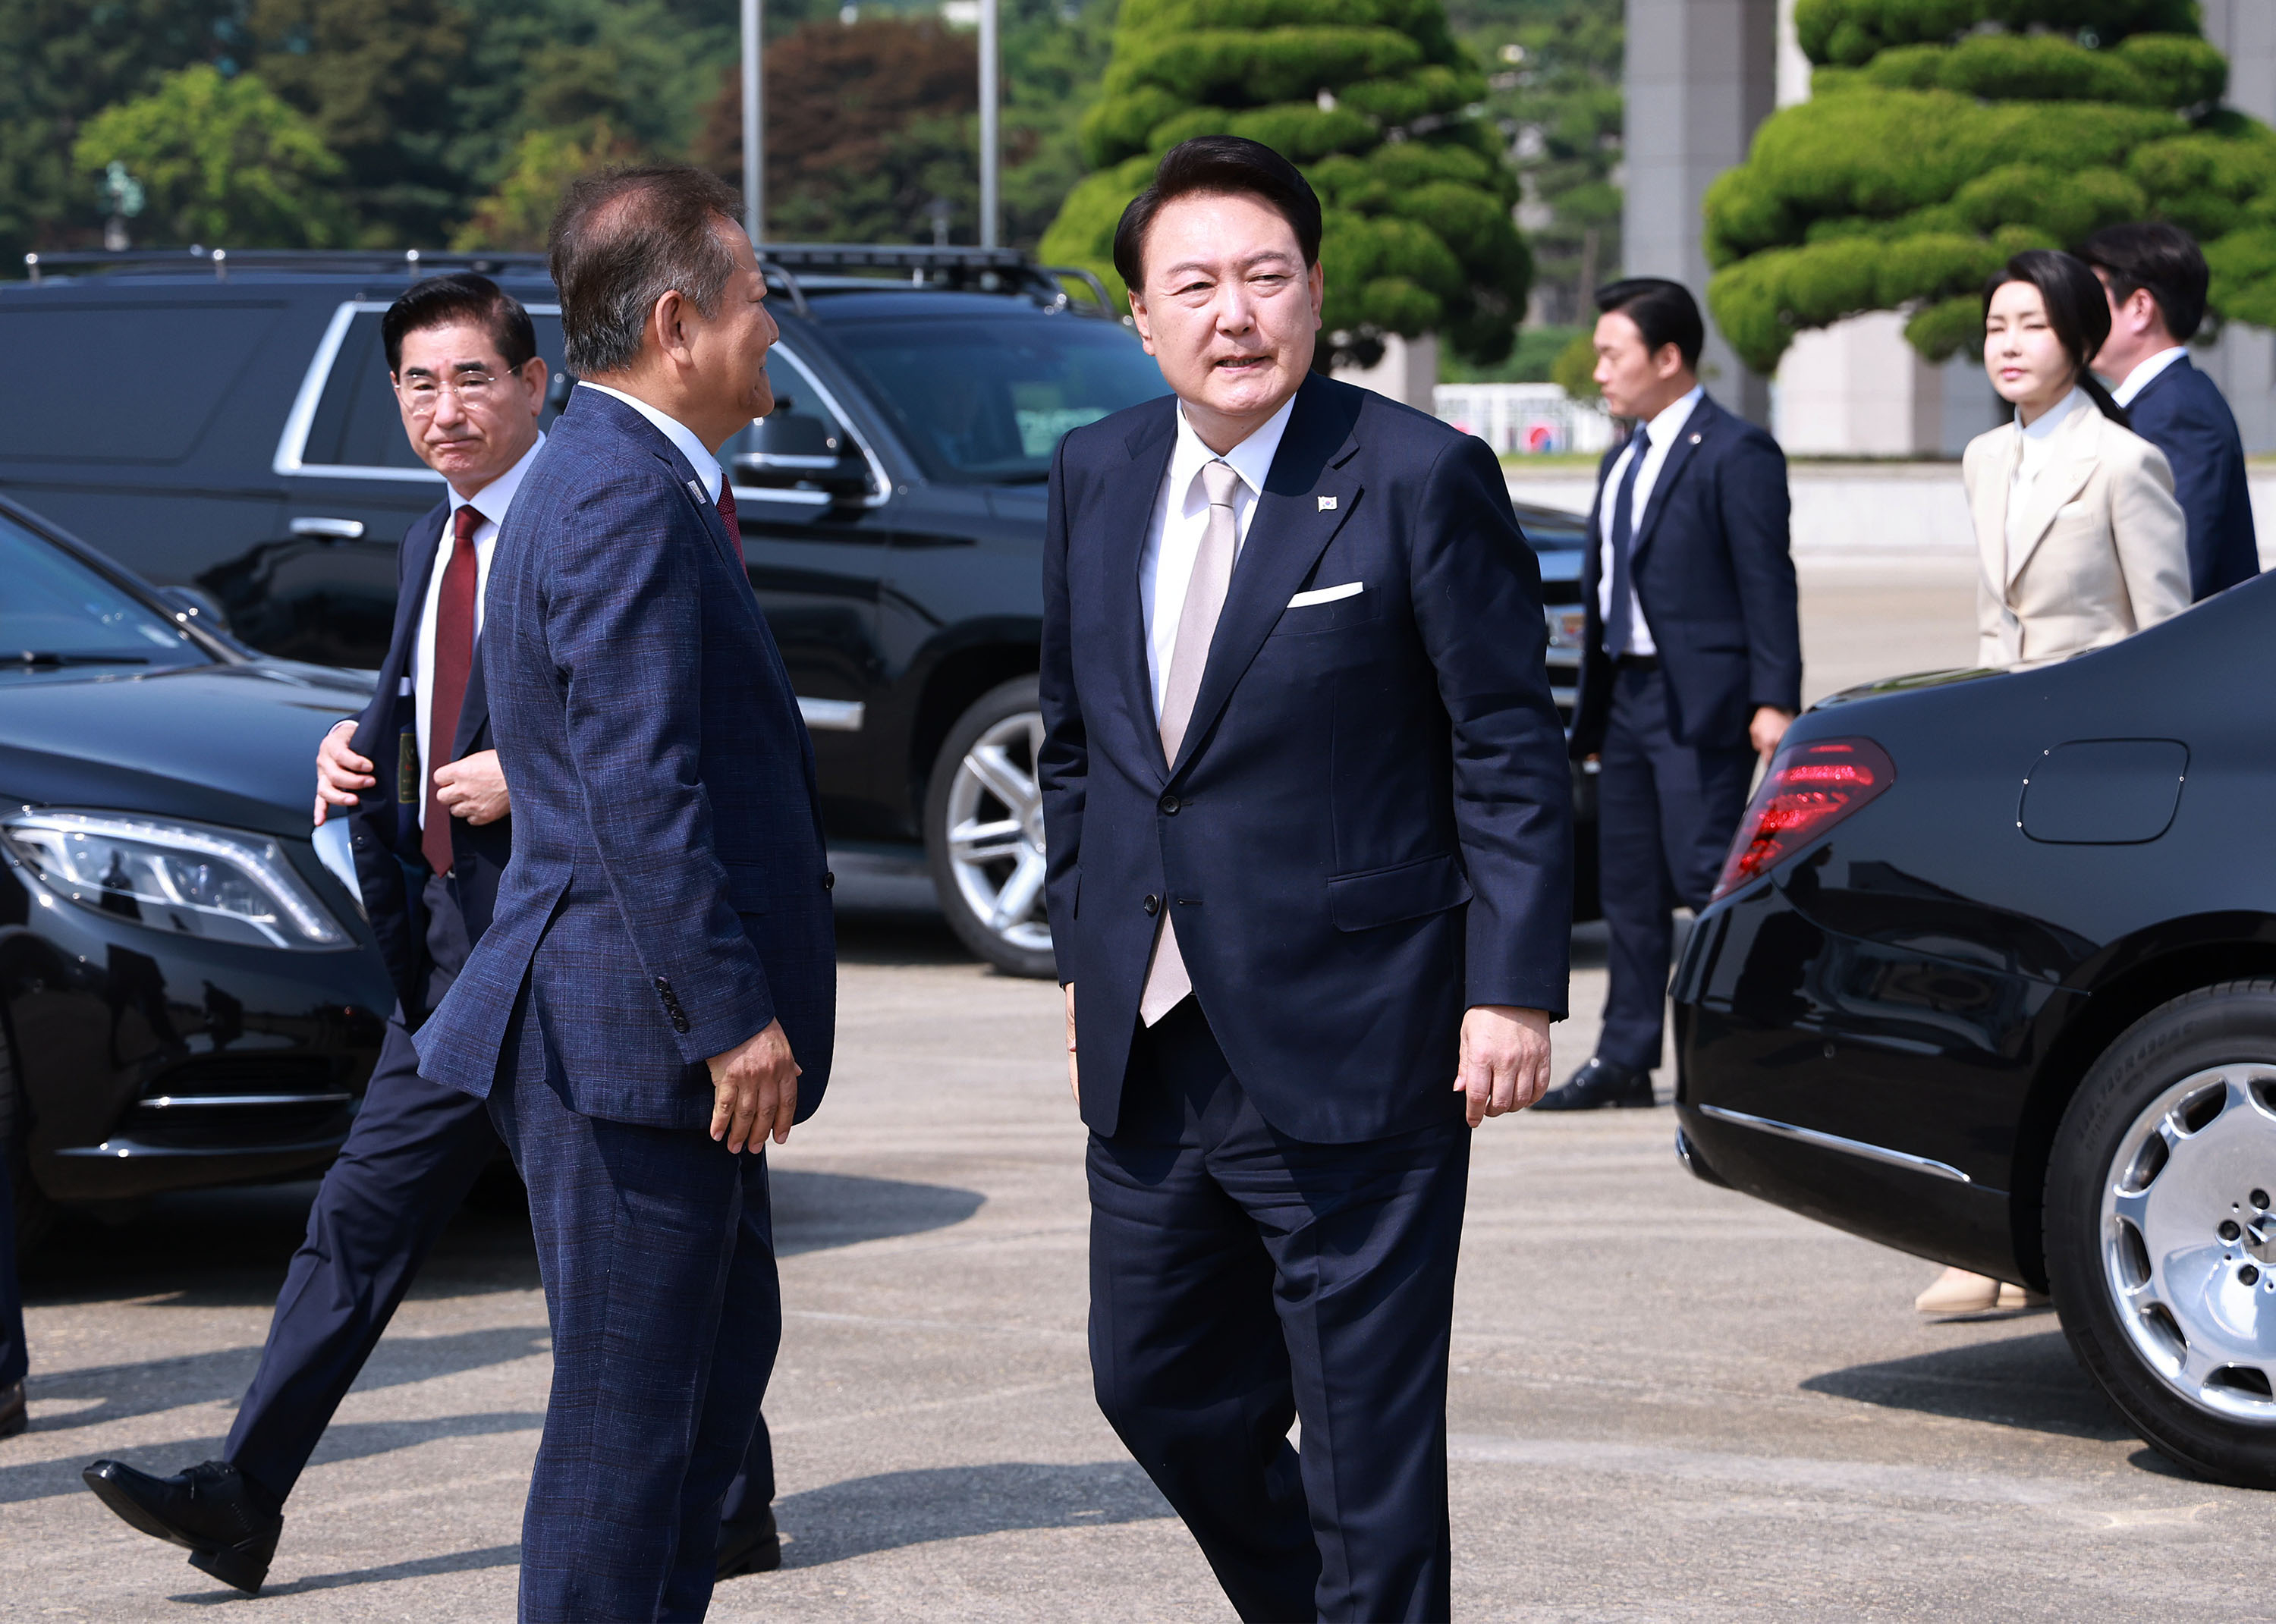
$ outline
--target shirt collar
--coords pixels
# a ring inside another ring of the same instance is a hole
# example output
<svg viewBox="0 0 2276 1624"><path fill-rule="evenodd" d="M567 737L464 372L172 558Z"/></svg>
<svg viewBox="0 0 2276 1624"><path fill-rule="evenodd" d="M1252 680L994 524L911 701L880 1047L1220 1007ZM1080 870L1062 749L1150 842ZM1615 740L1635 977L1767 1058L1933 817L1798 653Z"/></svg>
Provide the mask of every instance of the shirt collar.
<svg viewBox="0 0 2276 1624"><path fill-rule="evenodd" d="M455 489L446 486L451 520L461 506L473 506L483 520L495 526L501 525L538 451L542 448L546 437L541 430L532 446L510 468L471 497L461 497Z"/></svg>
<svg viewBox="0 0 2276 1624"><path fill-rule="evenodd" d="M2088 402L2083 391L2075 387L2065 398L2029 424L2020 430L2026 443L2043 442L2053 435L2080 406Z"/></svg>
<svg viewBox="0 0 2276 1624"><path fill-rule="evenodd" d="M2115 403L2127 407L2152 382L2166 370L2186 355L2186 346L2174 345L2148 357L2136 365L2112 392Z"/></svg>
<svg viewBox="0 0 2276 1624"><path fill-rule="evenodd" d="M1648 421L1646 429L1651 445L1656 448L1669 447L1686 424L1704 393L1703 385L1696 385Z"/></svg>
<svg viewBox="0 0 2276 1624"><path fill-rule="evenodd" d="M646 402L623 391L584 379L577 386L607 395L633 408L659 430L687 459L704 488L707 499L717 504L723 483L723 471L714 454L686 426Z"/></svg>
<svg viewBox="0 0 2276 1624"><path fill-rule="evenodd" d="M1220 459L1194 431L1181 403L1178 410L1178 435L1171 467L1171 495L1181 506L1190 503L1196 476L1204 464L1219 459L1228 464L1248 489L1253 499L1261 494L1292 414L1296 398L1293 395L1271 418Z"/></svg>

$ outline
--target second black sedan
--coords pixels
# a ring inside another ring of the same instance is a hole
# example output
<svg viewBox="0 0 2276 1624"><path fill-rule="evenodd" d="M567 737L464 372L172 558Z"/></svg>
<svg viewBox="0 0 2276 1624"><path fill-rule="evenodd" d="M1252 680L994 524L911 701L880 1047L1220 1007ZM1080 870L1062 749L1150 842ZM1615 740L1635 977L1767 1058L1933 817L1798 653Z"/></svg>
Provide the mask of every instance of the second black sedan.
<svg viewBox="0 0 2276 1624"><path fill-rule="evenodd" d="M2222 1482L2276 1487L2276 578L2262 577L2122 643L2041 670L1954 673L1882 683L1823 703L1794 725L1741 826L1716 901L1702 914L1675 976L1680 1147L1699 1174L1925 1258L2051 1289L2074 1351L2119 1409L2162 1453Z"/></svg>
<svg viewBox="0 0 2276 1624"><path fill-rule="evenodd" d="M345 674L260 658L201 628L192 603L171 601L12 506L0 502L0 1155L8 1156L27 1246L55 1205L116 1203L162 1190L295 1176L321 1170L338 1150L370 1071L394 993L336 852L328 869L310 835L314 744L334 718L361 708L368 687Z"/></svg>

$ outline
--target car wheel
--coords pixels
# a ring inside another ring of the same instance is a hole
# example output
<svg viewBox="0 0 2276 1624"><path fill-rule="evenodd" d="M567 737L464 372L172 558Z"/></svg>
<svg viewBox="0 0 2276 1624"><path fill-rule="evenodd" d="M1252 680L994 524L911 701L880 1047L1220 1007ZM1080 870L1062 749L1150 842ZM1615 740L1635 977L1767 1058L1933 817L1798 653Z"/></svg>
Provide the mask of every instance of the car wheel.
<svg viewBox="0 0 2276 1624"><path fill-rule="evenodd" d="M1055 965L1043 894L1044 839L1035 762L1044 734L1036 678L1025 677L999 685L977 700L952 727L936 760L925 799L927 857L940 904L958 937L976 955L1009 974L1036 978L1053 975Z"/></svg>
<svg viewBox="0 0 2276 1624"><path fill-rule="evenodd" d="M2065 1113L2052 1150L2044 1217L2050 1281L2065 1332L2078 1359L2120 1412L2162 1453L2211 1479L2240 1486L2276 1489L2276 982L2250 982L2205 988L2164 1005L2130 1028L2096 1061Z"/></svg>
<svg viewBox="0 0 2276 1624"><path fill-rule="evenodd" d="M12 1191L15 1248L19 1256L29 1256L54 1223L54 1207L32 1180L28 1166L29 1112L14 1064L13 1051L4 1027L0 1028L0 1158L4 1158L9 1188Z"/></svg>

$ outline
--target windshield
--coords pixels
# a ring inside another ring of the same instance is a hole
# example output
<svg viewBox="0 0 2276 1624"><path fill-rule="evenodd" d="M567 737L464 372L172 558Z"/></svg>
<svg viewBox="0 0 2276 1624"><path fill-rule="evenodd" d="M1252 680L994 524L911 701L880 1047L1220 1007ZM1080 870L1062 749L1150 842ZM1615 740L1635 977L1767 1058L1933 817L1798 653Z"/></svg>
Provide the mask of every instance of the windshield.
<svg viewBox="0 0 2276 1624"><path fill-rule="evenodd" d="M206 653L173 623L63 550L0 515L0 681L28 674L120 674L209 663Z"/></svg>
<svg viewBox="0 0 2276 1624"><path fill-rule="evenodd" d="M935 319L850 323L831 330L931 481L956 483L1028 483L1045 481L1058 440L1071 429L1169 391L1157 367L1132 334L1118 324L1069 316L984 319L948 323Z"/></svg>

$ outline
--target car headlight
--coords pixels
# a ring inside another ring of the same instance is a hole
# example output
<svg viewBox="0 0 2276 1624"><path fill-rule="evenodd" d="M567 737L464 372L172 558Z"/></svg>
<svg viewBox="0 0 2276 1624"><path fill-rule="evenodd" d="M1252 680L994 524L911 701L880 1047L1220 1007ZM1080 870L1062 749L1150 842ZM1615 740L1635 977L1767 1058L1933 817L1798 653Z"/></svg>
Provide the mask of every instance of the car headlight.
<svg viewBox="0 0 2276 1624"><path fill-rule="evenodd" d="M116 815L26 810L0 819L0 844L54 892L82 907L160 930L213 940L297 950L338 949L353 945L348 934L295 872L275 842L257 834L173 821Z"/></svg>

